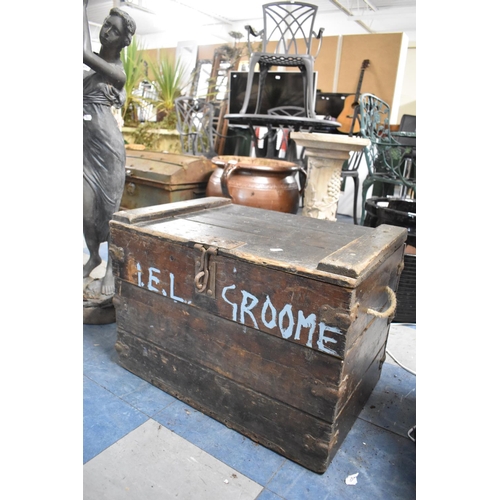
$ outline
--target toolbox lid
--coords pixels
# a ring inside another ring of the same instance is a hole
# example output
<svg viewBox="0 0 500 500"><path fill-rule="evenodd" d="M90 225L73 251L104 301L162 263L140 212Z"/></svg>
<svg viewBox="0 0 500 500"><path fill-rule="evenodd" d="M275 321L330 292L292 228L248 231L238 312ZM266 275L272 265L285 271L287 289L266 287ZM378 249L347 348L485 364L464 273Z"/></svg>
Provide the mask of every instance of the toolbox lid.
<svg viewBox="0 0 500 500"><path fill-rule="evenodd" d="M135 178L166 184L175 185L208 182L209 177L213 173L215 166L210 160L202 156L197 156L147 151L141 151L127 150L126 163L127 180L129 181Z"/></svg>
<svg viewBox="0 0 500 500"><path fill-rule="evenodd" d="M208 197L200 199L191 200L118 212L113 215L114 221L134 226L135 230L155 235L164 239L191 246L199 244L215 247L218 254L285 271L350 287L354 287L404 244L407 236L407 229L384 224L374 228L324 220L233 204L229 198Z"/></svg>

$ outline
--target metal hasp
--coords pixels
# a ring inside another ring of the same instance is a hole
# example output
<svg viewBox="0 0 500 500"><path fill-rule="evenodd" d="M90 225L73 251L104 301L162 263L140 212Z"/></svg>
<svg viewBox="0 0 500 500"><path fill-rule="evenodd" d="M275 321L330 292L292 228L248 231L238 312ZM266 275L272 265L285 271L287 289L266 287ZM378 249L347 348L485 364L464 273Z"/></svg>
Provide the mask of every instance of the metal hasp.
<svg viewBox="0 0 500 500"><path fill-rule="evenodd" d="M195 276L194 280L195 288L197 293L202 293L211 298L215 298L215 289L216 263L209 257L217 255L217 248L212 246L207 248L200 244L195 244L194 248L200 251L200 256L197 256L195 262Z"/></svg>

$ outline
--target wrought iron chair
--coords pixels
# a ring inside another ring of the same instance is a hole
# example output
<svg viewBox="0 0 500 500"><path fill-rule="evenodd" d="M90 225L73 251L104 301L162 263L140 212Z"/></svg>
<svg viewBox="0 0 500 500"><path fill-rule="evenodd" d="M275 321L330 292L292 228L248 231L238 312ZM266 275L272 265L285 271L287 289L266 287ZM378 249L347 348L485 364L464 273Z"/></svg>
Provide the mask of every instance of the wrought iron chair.
<svg viewBox="0 0 500 500"><path fill-rule="evenodd" d="M416 116L405 114L401 118L400 125L398 131L393 133L393 135L399 143L405 146L410 146L411 149L405 152L405 170L409 173L406 175L415 176L416 160ZM402 196L406 195L407 187L405 186L402 190Z"/></svg>
<svg viewBox="0 0 500 500"><path fill-rule="evenodd" d="M304 103L307 117L314 118L315 114L314 75L313 77L314 62L321 48L323 27L316 34L313 30L316 15L318 7L310 4L290 1L270 3L263 5L263 16L264 28L257 33L251 26L246 26L250 57L248 78L244 102L240 112L242 115L246 113L251 94L254 70L258 62L260 70L259 83L255 113L259 114L262 98L262 92L269 69L274 66L298 67L302 73L303 79ZM250 36L257 37L262 37L262 50L253 53ZM316 54L312 56L313 37L319 40ZM277 43L275 49L271 49L273 43Z"/></svg>
<svg viewBox="0 0 500 500"><path fill-rule="evenodd" d="M363 152L361 151L356 151L351 154L349 159L344 162L341 173L344 183L348 177L353 179L354 186L353 195L353 220L354 224L358 224L357 211L359 188L359 168Z"/></svg>
<svg viewBox="0 0 500 500"><path fill-rule="evenodd" d="M177 123L176 127L180 136L181 148L183 153L197 156L204 155L212 158L215 154L213 138L214 134L213 123L213 107L211 103L199 98L189 97L180 97L175 100L175 106L177 118Z"/></svg>
<svg viewBox="0 0 500 500"><path fill-rule="evenodd" d="M360 224L364 223L367 192L372 185L379 183L402 187L405 194L408 189L416 199L416 180L413 168L408 168L407 160L411 154L412 147L401 143L392 134L390 128L390 107L386 102L372 94L366 93L360 96L361 135L370 140L370 145L364 148L364 153L368 170L368 174L362 184L362 211Z"/></svg>
<svg viewBox="0 0 500 500"><path fill-rule="evenodd" d="M180 97L175 100L175 105L177 120L176 128L180 136L181 148L183 153L198 156L202 155L208 158L212 158L218 154L215 148L215 138L218 137L226 139L235 139L236 143L233 153L238 156L240 145L240 139L248 139L245 135L239 133L235 133L231 136L224 135L217 132L214 120L214 116L215 112L213 103L201 98L191 97Z"/></svg>

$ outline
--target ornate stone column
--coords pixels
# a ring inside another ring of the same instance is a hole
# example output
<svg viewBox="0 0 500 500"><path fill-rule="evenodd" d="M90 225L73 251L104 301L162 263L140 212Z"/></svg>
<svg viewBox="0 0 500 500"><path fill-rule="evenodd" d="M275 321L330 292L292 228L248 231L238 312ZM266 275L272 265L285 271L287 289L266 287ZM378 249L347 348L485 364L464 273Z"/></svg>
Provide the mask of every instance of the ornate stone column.
<svg viewBox="0 0 500 500"><path fill-rule="evenodd" d="M348 159L351 151L360 151L371 142L367 139L333 134L297 132L292 132L291 137L299 146L305 147L305 154L308 158L308 175L305 189L303 215L310 217L335 221L341 185L341 172L344 161Z"/></svg>

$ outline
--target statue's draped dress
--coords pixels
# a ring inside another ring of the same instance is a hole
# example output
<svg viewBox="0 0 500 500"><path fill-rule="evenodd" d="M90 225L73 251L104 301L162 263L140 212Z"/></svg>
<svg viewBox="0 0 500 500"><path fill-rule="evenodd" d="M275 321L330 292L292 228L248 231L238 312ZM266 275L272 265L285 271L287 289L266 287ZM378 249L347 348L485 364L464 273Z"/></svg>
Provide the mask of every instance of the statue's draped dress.
<svg viewBox="0 0 500 500"><path fill-rule="evenodd" d="M93 209L95 229L100 242L107 241L109 233L109 222L114 212L118 211L123 191L125 180L125 166L126 156L123 136L110 107L121 108L125 101L125 90L118 90L105 80L105 77L93 71L84 71L83 86L83 177L94 193L95 205Z"/></svg>

